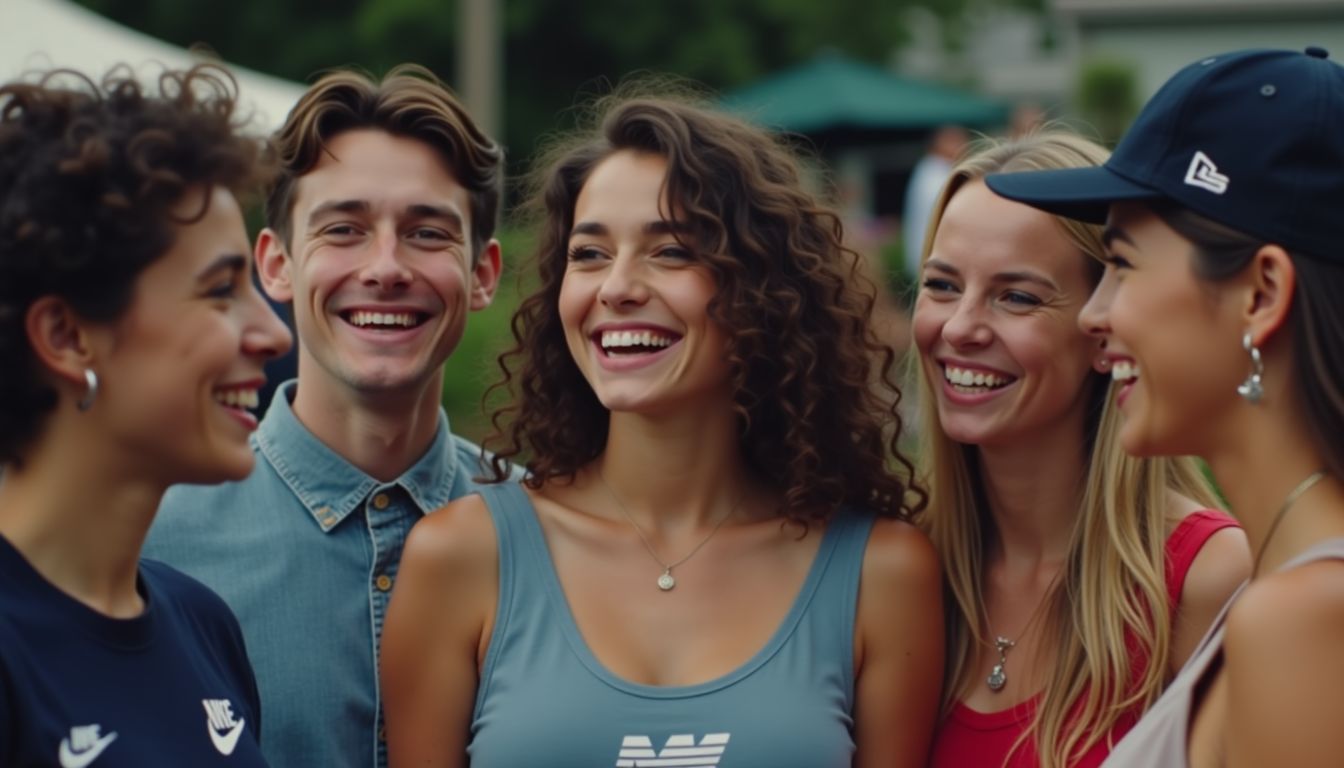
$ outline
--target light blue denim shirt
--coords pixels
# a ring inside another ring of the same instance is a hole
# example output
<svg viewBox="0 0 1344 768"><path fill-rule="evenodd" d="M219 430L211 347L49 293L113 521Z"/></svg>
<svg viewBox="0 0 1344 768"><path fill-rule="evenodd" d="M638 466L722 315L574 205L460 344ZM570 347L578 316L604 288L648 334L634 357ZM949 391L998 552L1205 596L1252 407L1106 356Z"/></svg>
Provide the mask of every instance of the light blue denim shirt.
<svg viewBox="0 0 1344 768"><path fill-rule="evenodd" d="M478 447L451 434L446 416L440 411L437 434L427 453L397 480L382 484L344 460L299 423L289 406L295 383L281 385L251 442L258 463L247 480L215 486L174 486L165 497L144 549L144 556L166 562L206 583L225 599L240 620L261 693L263 753L272 765L285 768L354 766L382 768L387 762L377 682L377 654L382 626L406 535L420 516L476 489L473 477L482 474Z"/></svg>

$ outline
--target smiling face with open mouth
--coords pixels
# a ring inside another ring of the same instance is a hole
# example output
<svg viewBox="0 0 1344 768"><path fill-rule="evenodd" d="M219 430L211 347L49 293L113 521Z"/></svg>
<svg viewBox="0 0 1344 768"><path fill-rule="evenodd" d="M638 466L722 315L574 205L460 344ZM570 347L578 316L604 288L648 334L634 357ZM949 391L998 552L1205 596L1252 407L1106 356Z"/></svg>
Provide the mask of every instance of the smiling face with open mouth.
<svg viewBox="0 0 1344 768"><path fill-rule="evenodd" d="M1143 204L1114 204L1106 231L1107 267L1101 282L1079 317L1080 327L1106 343L1106 358L1119 389L1116 400L1124 419L1119 438L1124 449L1135 456L1206 454L1211 448L1227 441L1219 435L1227 413L1240 402L1236 389L1249 370L1247 354L1240 347L1239 305L1201 283L1194 273L1192 245Z"/></svg>
<svg viewBox="0 0 1344 768"><path fill-rule="evenodd" d="M276 300L291 301L300 340L300 377L325 390L352 391L366 395L382 392L423 391L437 402L438 388L432 385L464 331L467 311L485 307L491 299L498 246L492 243L473 265L469 195L432 147L418 140L375 130L350 130L329 140L321 160L298 181L292 217L291 257L280 254L277 244L272 256L262 256L268 290Z"/></svg>
<svg viewBox="0 0 1344 768"><path fill-rule="evenodd" d="M924 268L914 315L914 338L936 399L941 427L952 440L976 445L1013 444L1061 424L1079 425L1086 405L1092 359L1099 345L1077 329L1077 314L1091 290L1087 260L1051 216L994 195L982 181L970 181L953 195L938 223L933 246Z"/></svg>
<svg viewBox="0 0 1344 768"><path fill-rule="evenodd" d="M88 418L109 426L127 456L143 456L148 468L166 483L212 483L247 476L255 461L247 438L257 425L258 391L264 383L263 363L291 348L290 333L253 286L248 241L239 206L230 193L220 188L212 191L205 217L177 228L173 245L138 276L133 301L125 313L99 335L110 352L98 363L100 388ZM189 192L173 212L184 219L201 210L202 191Z"/></svg>
<svg viewBox="0 0 1344 768"><path fill-rule="evenodd" d="M675 223L666 218L667 205L662 191L667 162L657 155L621 150L595 166L577 198L566 272L560 289L559 310L571 355L603 405L613 411L661 412L681 405L732 407L726 335L709 317L707 307L717 291L712 273L688 246L678 241Z"/></svg>

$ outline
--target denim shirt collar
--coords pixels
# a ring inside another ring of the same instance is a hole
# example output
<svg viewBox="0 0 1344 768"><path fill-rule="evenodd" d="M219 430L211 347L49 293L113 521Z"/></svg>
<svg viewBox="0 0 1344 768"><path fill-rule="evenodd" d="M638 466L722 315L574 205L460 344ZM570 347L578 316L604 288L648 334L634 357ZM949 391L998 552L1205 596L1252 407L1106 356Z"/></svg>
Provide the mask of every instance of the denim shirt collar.
<svg viewBox="0 0 1344 768"><path fill-rule="evenodd" d="M445 505L452 497L458 458L454 450L447 417L440 407L435 437L428 450L415 464L393 482L385 484L368 475L323 443L298 421L290 406L297 381L291 380L279 386L264 417L252 438L257 449L301 502L324 532L329 532L361 505L373 490L381 486L400 485L423 513Z"/></svg>

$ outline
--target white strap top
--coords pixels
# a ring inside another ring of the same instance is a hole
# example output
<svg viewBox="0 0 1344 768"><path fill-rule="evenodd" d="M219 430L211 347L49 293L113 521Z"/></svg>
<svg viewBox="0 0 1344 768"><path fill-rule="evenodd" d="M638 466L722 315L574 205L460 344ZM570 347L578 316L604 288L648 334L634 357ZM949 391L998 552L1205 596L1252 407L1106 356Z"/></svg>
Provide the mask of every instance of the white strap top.
<svg viewBox="0 0 1344 768"><path fill-rule="evenodd" d="M1103 768L1184 768L1189 765L1188 756L1189 727L1194 703L1194 692L1209 670L1221 656L1227 612L1245 588L1244 584L1229 600L1212 624L1201 644L1160 698L1133 729L1119 742L1103 764ZM1314 561L1326 559L1344 559L1344 537L1319 542L1276 570L1287 570Z"/></svg>

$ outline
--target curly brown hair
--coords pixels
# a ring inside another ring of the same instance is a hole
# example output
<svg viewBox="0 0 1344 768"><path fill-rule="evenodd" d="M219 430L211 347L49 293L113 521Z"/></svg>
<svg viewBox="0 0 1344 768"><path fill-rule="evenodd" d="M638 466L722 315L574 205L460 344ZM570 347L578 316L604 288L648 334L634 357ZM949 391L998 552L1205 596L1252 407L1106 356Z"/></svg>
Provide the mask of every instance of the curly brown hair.
<svg viewBox="0 0 1344 768"><path fill-rule="evenodd" d="M115 67L98 84L79 72L54 69L33 81L0 84L0 371L0 462L15 464L57 402L57 392L48 382L30 346L23 322L28 309L40 296L59 296L80 316L92 322L114 321L129 306L138 274L171 248L179 226L197 221L208 212L209 195L198 212L186 219L174 216L173 207L192 189L222 186L238 194L260 185L267 173L259 142L238 133L243 121L235 118L236 83L228 71L214 64L201 64L184 71L164 70L152 91L140 86L129 67Z"/></svg>
<svg viewBox="0 0 1344 768"><path fill-rule="evenodd" d="M762 130L715 110L692 96L667 96L667 83L629 85L595 104L591 128L581 129L548 152L534 177L530 208L543 223L536 258L541 286L521 303L511 322L516 345L498 358L503 377L492 389L509 389L514 399L491 415L496 432L485 443L503 442L492 464L497 481L505 478L508 460L526 454L527 484L536 488L552 477L571 477L605 448L609 417L570 355L557 310L576 198L595 166L622 149L656 154L667 160L666 195L679 218L677 236L709 266L719 287L707 310L715 323L732 332L729 353L743 456L753 471L783 490L782 515L800 522L825 519L847 504L906 519L924 506L924 491L912 486L912 464L896 447L901 428L892 348L879 342L870 324L875 288L861 273L859 255L843 245L840 219L805 190L794 150ZM655 88L660 96L641 95Z"/></svg>
<svg viewBox="0 0 1344 768"><path fill-rule="evenodd" d="M335 70L324 75L304 93L272 140L280 167L266 203L266 223L289 245L292 229L290 220L297 181L317 164L332 139L346 131L368 129L416 139L437 150L456 180L469 192L473 259L478 256L495 231L503 176L503 150L479 128L445 84L423 66L402 63L377 81L355 70Z"/></svg>

